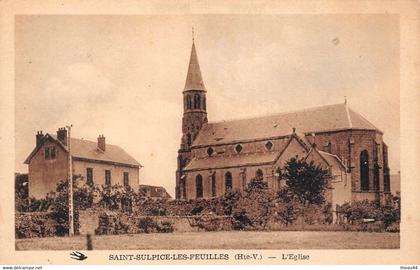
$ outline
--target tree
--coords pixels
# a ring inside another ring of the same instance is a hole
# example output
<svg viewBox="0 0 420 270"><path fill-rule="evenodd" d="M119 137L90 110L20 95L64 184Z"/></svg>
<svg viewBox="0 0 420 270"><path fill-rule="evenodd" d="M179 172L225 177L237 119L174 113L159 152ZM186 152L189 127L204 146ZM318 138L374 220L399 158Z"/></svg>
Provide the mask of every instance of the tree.
<svg viewBox="0 0 420 270"><path fill-rule="evenodd" d="M68 180L62 180L57 183L56 190L54 194L52 205L52 211L49 216L57 223L56 230L56 234L59 236L63 236L67 234L69 229L69 205ZM79 227L79 210L84 210L93 207L94 198L97 194L97 187L88 184L84 181L82 176L78 175L73 175L73 200L74 218L75 230L77 234Z"/></svg>
<svg viewBox="0 0 420 270"><path fill-rule="evenodd" d="M284 177L286 179L287 189L299 202L305 206L312 204L320 205L325 202L324 193L331 176L328 169L324 169L319 165L315 165L313 161L309 163L303 159L299 159L297 158L292 158L286 163Z"/></svg>

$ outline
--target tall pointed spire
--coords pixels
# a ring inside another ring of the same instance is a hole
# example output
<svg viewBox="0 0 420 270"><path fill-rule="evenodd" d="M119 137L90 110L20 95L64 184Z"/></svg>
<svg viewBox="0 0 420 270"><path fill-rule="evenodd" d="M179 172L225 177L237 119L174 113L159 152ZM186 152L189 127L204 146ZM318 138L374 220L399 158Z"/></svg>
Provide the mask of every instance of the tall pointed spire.
<svg viewBox="0 0 420 270"><path fill-rule="evenodd" d="M193 90L201 90L206 91L203 81L201 73L197 55L195 47L194 36L193 37L193 42L192 46L191 53L188 70L185 86L184 91Z"/></svg>

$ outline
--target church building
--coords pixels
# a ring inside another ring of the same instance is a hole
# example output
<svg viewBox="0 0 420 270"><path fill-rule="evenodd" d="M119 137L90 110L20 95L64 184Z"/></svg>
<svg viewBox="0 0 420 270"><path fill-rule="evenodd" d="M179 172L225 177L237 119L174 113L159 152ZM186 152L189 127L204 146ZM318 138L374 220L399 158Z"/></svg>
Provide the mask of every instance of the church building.
<svg viewBox="0 0 420 270"><path fill-rule="evenodd" d="M352 110L346 103L323 106L253 118L216 122L209 122L206 107L206 90L201 73L195 46L193 41L185 87L182 93L184 108L182 123L182 137L177 162L176 185L176 199L187 199L209 198L223 195L228 190L243 190L252 179L257 177L267 182L270 188L278 190L286 184L282 176L285 164L289 159L296 156L310 160L330 170L333 178L327 189L326 198L333 206L347 202L368 199L386 203L390 197L390 182L387 145L383 141L383 132L358 113Z"/></svg>

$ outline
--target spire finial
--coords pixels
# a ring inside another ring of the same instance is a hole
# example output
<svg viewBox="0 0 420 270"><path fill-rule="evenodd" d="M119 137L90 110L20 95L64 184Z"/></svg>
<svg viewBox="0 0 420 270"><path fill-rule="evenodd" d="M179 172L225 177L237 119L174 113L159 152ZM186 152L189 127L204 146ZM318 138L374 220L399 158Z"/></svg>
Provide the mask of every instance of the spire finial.
<svg viewBox="0 0 420 270"><path fill-rule="evenodd" d="M348 97L344 96L344 104L347 104L347 98Z"/></svg>
<svg viewBox="0 0 420 270"><path fill-rule="evenodd" d="M194 27L192 27L192 39L193 43L195 39L194 31Z"/></svg>

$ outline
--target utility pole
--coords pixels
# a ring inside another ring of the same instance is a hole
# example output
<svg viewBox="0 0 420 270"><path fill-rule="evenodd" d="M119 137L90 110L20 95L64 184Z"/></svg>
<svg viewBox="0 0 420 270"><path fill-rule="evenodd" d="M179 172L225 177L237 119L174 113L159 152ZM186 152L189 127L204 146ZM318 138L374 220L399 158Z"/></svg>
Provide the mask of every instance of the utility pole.
<svg viewBox="0 0 420 270"><path fill-rule="evenodd" d="M68 176L69 182L68 187L69 213L69 236L73 236L74 234L74 218L73 197L73 174L72 165L71 144L71 130L72 124L69 125L71 126L66 126L68 131L67 141L68 153Z"/></svg>

